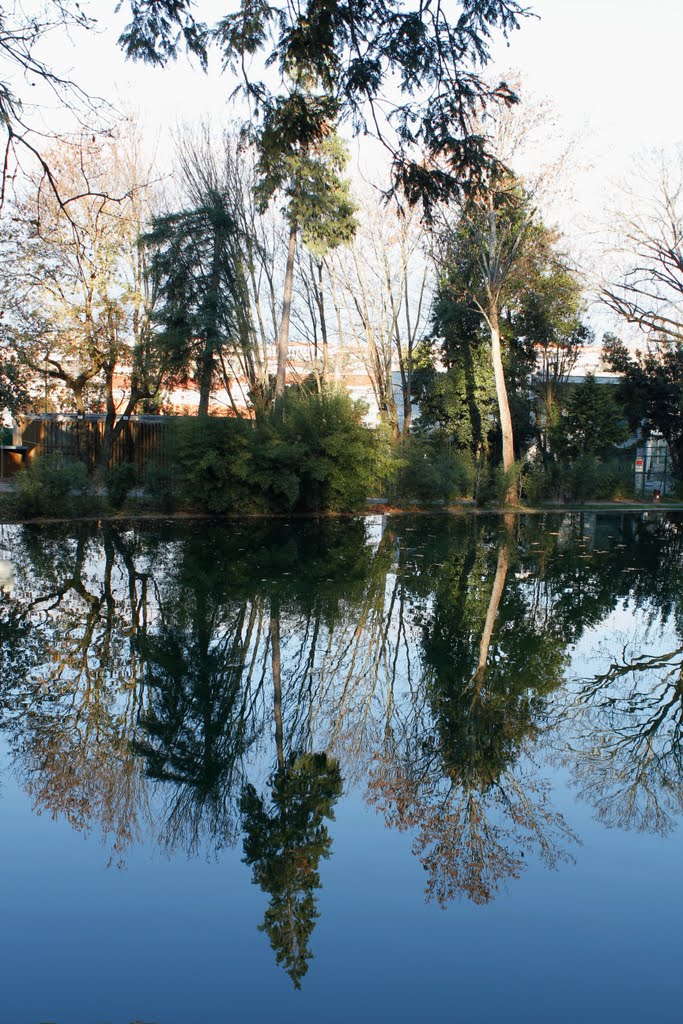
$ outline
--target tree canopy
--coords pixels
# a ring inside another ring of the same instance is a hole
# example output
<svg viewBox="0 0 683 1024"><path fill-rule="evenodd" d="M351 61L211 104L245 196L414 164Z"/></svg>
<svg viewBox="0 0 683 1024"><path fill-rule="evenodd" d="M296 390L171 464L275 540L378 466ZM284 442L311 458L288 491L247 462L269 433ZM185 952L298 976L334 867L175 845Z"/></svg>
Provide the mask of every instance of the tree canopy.
<svg viewBox="0 0 683 1024"><path fill-rule="evenodd" d="M635 429L643 428L646 434L661 433L668 445L676 477L680 478L683 471L683 343L663 339L643 352L631 353L621 340L613 336L606 336L604 351L607 364L612 371L622 374L619 390L630 424Z"/></svg>
<svg viewBox="0 0 683 1024"><path fill-rule="evenodd" d="M584 381L572 387L564 402L564 411L551 431L551 443L556 452L566 458L577 458L584 455L598 455L626 440L628 431L616 398L609 386L599 384L593 374L587 374Z"/></svg>
<svg viewBox="0 0 683 1024"><path fill-rule="evenodd" d="M206 67L211 46L217 47L224 67L237 75L257 117L255 135L285 153L295 145L312 148L325 138L330 122L349 121L355 133L375 135L392 153L394 188L400 188L411 202L422 201L428 210L437 201L460 196L464 184L495 164L475 120L488 102L513 103L516 97L504 81L489 85L480 73L489 61L492 35L496 30L507 36L528 12L517 0L464 0L454 18L442 6L425 3L416 8L400 0L309 0L301 7L271 5L259 0L241 0L237 9L209 25L194 18L191 0L130 0L131 20L119 40L128 57L163 66L184 50ZM264 63L262 78L253 69L257 58ZM273 68L280 80L272 87ZM400 94L390 99L396 83Z"/></svg>
<svg viewBox="0 0 683 1024"><path fill-rule="evenodd" d="M199 414L207 414L211 389L222 355L237 346L246 333L240 323L248 306L246 299L246 284L242 262L239 230L225 194L218 188L208 188L199 205L157 217L144 241L153 250L149 269L159 281L160 305L156 317L160 327L159 344L167 351L170 364L182 375L194 373L199 383L200 397Z"/></svg>

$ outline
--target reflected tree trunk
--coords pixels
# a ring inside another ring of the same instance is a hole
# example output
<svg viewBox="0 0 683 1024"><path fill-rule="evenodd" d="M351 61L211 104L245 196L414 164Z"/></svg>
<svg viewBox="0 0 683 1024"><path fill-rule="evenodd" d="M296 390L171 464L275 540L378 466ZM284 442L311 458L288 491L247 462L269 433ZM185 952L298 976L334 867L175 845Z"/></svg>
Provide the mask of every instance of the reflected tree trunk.
<svg viewBox="0 0 683 1024"><path fill-rule="evenodd" d="M474 698L478 697L485 677L491 641L500 604L504 590L509 564L509 550L507 541L503 541L499 550L495 576L479 647L478 667L474 676Z"/></svg>
<svg viewBox="0 0 683 1024"><path fill-rule="evenodd" d="M274 694L275 737L277 751L278 769L284 772L285 765L283 735L281 674L280 625L280 607L278 598L272 596L271 601L270 628L272 667Z"/></svg>

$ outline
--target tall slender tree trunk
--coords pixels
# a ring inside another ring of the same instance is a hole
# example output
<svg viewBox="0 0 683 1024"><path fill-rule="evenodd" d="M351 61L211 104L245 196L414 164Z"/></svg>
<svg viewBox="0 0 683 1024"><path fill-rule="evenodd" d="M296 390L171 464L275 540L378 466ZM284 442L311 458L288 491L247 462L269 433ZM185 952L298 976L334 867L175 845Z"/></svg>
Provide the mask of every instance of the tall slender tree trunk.
<svg viewBox="0 0 683 1024"><path fill-rule="evenodd" d="M513 430L508 396L503 367L500 328L497 310L494 308L488 317L490 326L492 359L502 438L503 469L507 475L514 465L514 449ZM507 502L516 502L516 486L511 482L507 492Z"/></svg>
<svg viewBox="0 0 683 1024"><path fill-rule="evenodd" d="M275 408L281 411L285 388L286 378L286 370L289 340L289 332L297 236L298 228L296 224L292 224L290 228L283 301L283 308L277 342L277 367L275 391Z"/></svg>
<svg viewBox="0 0 683 1024"><path fill-rule="evenodd" d="M321 260L317 263L318 277L316 295L316 299L318 306L321 330L322 344L322 377L323 383L327 383L329 379L329 342L325 309L323 285L323 261Z"/></svg>
<svg viewBox="0 0 683 1024"><path fill-rule="evenodd" d="M412 344L409 338L406 365L404 392L403 398L404 402L404 425L403 430L404 436L409 436L412 420L412 363L413 359L412 354Z"/></svg>
<svg viewBox="0 0 683 1024"><path fill-rule="evenodd" d="M199 393L198 416L208 416L209 412L209 405L214 372L214 355L209 341L208 340L202 353L199 370Z"/></svg>
<svg viewBox="0 0 683 1024"><path fill-rule="evenodd" d="M76 423L76 457L78 461L87 462L87 458L84 458L83 443L83 439L85 431L85 412L84 385L79 381L72 384L72 389L74 396L77 416Z"/></svg>
<svg viewBox="0 0 683 1024"><path fill-rule="evenodd" d="M208 416L210 397L216 366L216 357L221 349L219 325L219 297L221 285L222 227L218 222L213 224L213 247L211 271L211 291L209 324L207 328L204 346L200 359L199 372L199 397L198 416Z"/></svg>
<svg viewBox="0 0 683 1024"><path fill-rule="evenodd" d="M401 435L398 419L398 413L394 389L391 355L391 344L384 348L384 353L378 359L379 373L381 377L380 388L383 393L383 404L391 431L393 440L398 441Z"/></svg>
<svg viewBox="0 0 683 1024"><path fill-rule="evenodd" d="M103 367L105 380L106 409L103 436L98 461L98 468L105 471L110 463L113 446L113 434L116 418L116 408L113 391L113 376L115 367L110 364Z"/></svg>
<svg viewBox="0 0 683 1024"><path fill-rule="evenodd" d="M336 384L339 383L344 362L344 332L341 306L338 297L336 285L336 278L334 270L330 270L330 266L328 263L328 269L333 305L336 317L337 325L337 348L334 369L334 379Z"/></svg>
<svg viewBox="0 0 683 1024"><path fill-rule="evenodd" d="M401 392L403 411L403 423L401 433L402 438L409 436L412 418L411 391L411 354L408 355L408 360L405 359L399 346L398 352L399 360L399 366L401 377Z"/></svg>

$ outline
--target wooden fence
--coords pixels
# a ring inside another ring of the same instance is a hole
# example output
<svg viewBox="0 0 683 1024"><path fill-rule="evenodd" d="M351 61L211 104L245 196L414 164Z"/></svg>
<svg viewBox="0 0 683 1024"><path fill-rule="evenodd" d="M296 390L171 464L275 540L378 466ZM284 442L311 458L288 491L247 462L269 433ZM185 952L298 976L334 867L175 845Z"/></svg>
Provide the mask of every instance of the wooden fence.
<svg viewBox="0 0 683 1024"><path fill-rule="evenodd" d="M43 414L23 417L20 424L22 429L22 444L29 447L31 456L61 452L66 462L83 461L91 471L97 464L104 436L105 418L104 414L88 414L84 416L60 413L56 414ZM169 417L149 415L125 417L122 430L114 442L111 459L112 464L135 463L141 470L150 462L166 463L168 457L164 440L164 431Z"/></svg>

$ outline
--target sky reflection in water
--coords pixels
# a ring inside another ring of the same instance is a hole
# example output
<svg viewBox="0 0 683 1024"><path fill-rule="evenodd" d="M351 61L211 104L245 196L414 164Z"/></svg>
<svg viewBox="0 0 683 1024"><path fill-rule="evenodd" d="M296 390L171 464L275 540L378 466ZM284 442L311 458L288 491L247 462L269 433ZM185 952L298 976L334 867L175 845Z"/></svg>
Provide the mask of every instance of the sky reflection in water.
<svg viewBox="0 0 683 1024"><path fill-rule="evenodd" d="M66 529L10 528L5 535L16 570L16 590L0 604L3 671L0 687L2 916L0 1020L10 1022L158 1021L329 1020L597 1021L659 1019L677 1011L678 938L683 770L681 743L683 635L683 520L673 515L575 515L569 516L383 518L313 522Z"/></svg>

